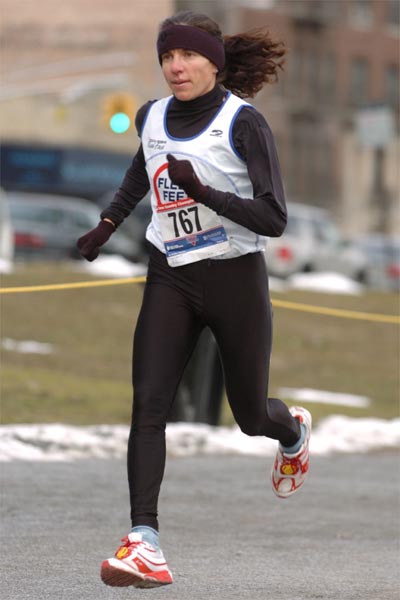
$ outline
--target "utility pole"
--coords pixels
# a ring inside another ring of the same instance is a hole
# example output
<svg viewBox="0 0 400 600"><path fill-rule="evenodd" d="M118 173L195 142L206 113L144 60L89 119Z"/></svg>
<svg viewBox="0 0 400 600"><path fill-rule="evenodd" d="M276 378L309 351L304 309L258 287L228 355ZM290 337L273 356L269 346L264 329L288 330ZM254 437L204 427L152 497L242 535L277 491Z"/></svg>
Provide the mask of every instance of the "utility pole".
<svg viewBox="0 0 400 600"><path fill-rule="evenodd" d="M372 149L373 155L373 176L370 194L370 202L376 213L376 219L373 229L378 232L385 233L390 233L391 203L391 197L385 179L385 165L387 152L387 148L394 136L395 129L393 113L388 106L381 104L374 104L359 110L356 116L356 127L358 139L361 146Z"/></svg>

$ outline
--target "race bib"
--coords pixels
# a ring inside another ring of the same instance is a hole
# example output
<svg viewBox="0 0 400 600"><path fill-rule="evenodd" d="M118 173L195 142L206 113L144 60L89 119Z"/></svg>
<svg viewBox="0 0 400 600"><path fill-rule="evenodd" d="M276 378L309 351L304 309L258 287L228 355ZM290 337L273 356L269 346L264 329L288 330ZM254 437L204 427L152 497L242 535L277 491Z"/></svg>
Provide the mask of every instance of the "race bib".
<svg viewBox="0 0 400 600"><path fill-rule="evenodd" d="M168 175L168 163L164 163L155 173L153 182L157 203L156 210L167 259L170 266L177 266L208 258L216 257L229 251L230 244L220 218L214 211L188 197L182 189L172 183Z"/></svg>

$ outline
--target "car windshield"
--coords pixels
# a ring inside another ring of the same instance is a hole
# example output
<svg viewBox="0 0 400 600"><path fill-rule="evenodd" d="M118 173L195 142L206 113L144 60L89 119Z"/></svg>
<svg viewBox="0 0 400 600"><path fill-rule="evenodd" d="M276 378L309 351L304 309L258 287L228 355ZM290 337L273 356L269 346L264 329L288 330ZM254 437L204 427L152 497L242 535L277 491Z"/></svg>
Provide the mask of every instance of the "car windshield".
<svg viewBox="0 0 400 600"><path fill-rule="evenodd" d="M285 234L296 235L308 235L319 241L332 243L336 243L340 241L340 234L335 223L327 218L322 218L311 215L304 215L290 214L289 212L287 225L285 229Z"/></svg>
<svg viewBox="0 0 400 600"><path fill-rule="evenodd" d="M340 240L340 235L338 230L335 224L327 219L322 220L320 219L314 219L312 222L315 233L317 239L331 243L338 243Z"/></svg>
<svg viewBox="0 0 400 600"><path fill-rule="evenodd" d="M35 223L49 223L53 224L62 221L62 211L55 208L32 205L23 203L14 202L10 202L10 208L11 216L13 221L29 221Z"/></svg>
<svg viewBox="0 0 400 600"><path fill-rule="evenodd" d="M370 256L385 258L389 258L393 260L400 261L400 240L394 240L369 239L363 241L361 245L362 249Z"/></svg>

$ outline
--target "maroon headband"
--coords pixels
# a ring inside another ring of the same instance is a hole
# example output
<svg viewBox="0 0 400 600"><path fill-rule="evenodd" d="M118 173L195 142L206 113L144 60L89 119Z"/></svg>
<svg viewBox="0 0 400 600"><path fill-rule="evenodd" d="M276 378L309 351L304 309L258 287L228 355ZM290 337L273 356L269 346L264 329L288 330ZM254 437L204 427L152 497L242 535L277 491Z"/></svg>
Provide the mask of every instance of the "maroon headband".
<svg viewBox="0 0 400 600"><path fill-rule="evenodd" d="M204 56L216 65L219 71L223 70L225 62L225 54L223 42L219 39L206 31L189 25L174 25L168 26L160 32L157 42L157 49L160 65L162 64L162 54L174 49L179 49L192 50Z"/></svg>

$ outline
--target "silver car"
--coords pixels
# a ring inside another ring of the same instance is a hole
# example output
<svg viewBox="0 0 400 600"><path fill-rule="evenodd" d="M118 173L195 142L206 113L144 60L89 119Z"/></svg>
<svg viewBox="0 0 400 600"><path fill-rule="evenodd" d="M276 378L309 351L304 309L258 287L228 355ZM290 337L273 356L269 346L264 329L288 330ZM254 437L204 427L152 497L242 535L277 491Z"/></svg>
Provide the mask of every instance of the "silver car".
<svg viewBox="0 0 400 600"><path fill-rule="evenodd" d="M10 212L9 201L7 194L1 187L0 189L0 262L2 262L3 266L0 265L0 269L5 268L7 264L12 262L14 255L14 235L12 227Z"/></svg>
<svg viewBox="0 0 400 600"><path fill-rule="evenodd" d="M362 236L356 240L356 244L367 257L368 263L366 274L366 283L370 286L378 289L387 290L400 290L400 237L374 233Z"/></svg>
<svg viewBox="0 0 400 600"><path fill-rule="evenodd" d="M351 242L343 238L330 213L325 209L298 203L288 203L288 222L285 231L280 238L269 238L265 255L269 274L273 276L285 278L298 272L317 272L328 271L342 274L360 282L365 282L367 262L365 254Z"/></svg>
<svg viewBox="0 0 400 600"><path fill-rule="evenodd" d="M72 258L80 258L76 245L77 239L96 226L100 219L98 207L86 199L64 196L58 196L14 191L8 193L8 197L15 240L15 259L47 259L56 260ZM117 230L101 252L112 254L117 254L135 262L140 254L139 242L123 234Z"/></svg>

